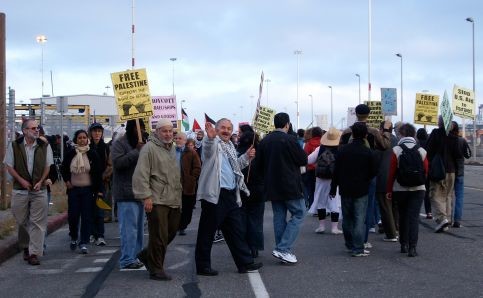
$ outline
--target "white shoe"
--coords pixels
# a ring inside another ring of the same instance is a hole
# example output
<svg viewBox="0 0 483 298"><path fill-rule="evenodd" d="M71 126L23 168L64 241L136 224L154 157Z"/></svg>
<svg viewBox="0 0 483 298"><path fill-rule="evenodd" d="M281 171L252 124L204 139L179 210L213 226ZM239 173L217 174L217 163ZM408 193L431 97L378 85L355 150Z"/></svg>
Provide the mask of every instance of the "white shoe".
<svg viewBox="0 0 483 298"><path fill-rule="evenodd" d="M398 240L398 238L397 237L391 238L384 237L383 240L385 242L397 242Z"/></svg>
<svg viewBox="0 0 483 298"><path fill-rule="evenodd" d="M375 228L370 228L369 231L371 233L375 233L376 232Z"/></svg>
<svg viewBox="0 0 483 298"><path fill-rule="evenodd" d="M105 246L106 244L106 242L103 237L99 237L96 242L95 245L98 246Z"/></svg>
<svg viewBox="0 0 483 298"><path fill-rule="evenodd" d="M366 242L365 244L364 242L364 247L365 249L369 249L372 248L372 244L368 242Z"/></svg>
<svg viewBox="0 0 483 298"><path fill-rule="evenodd" d="M91 243L95 243L95 241L96 241L94 236L92 235L90 235L89 242Z"/></svg>
<svg viewBox="0 0 483 298"><path fill-rule="evenodd" d="M293 264L297 263L297 259L295 255L291 253L287 252L282 252L275 250L273 250L272 253L273 256L285 263Z"/></svg>
<svg viewBox="0 0 483 298"><path fill-rule="evenodd" d="M434 231L435 233L439 233L443 231L444 231L445 228L449 225L449 221L446 219L443 220L436 226Z"/></svg>
<svg viewBox="0 0 483 298"><path fill-rule="evenodd" d="M324 233L325 231L325 227L321 226L319 226L316 230L315 228L315 233L320 234Z"/></svg>
<svg viewBox="0 0 483 298"><path fill-rule="evenodd" d="M81 244L83 245L80 245L80 252L83 254L88 254L88 250L86 245L85 244Z"/></svg>
<svg viewBox="0 0 483 298"><path fill-rule="evenodd" d="M342 231L338 229L338 222L332 222L331 233L335 235L341 234L343 233Z"/></svg>

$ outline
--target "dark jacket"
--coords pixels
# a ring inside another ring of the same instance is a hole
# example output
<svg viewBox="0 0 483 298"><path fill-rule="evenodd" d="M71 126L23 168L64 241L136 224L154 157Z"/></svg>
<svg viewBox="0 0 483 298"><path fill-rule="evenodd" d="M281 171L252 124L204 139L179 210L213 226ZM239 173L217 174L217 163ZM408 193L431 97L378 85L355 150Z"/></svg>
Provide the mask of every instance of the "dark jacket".
<svg viewBox="0 0 483 298"><path fill-rule="evenodd" d="M441 154L444 162L446 173L456 173L456 162L458 158L463 158L463 155L459 148L458 143L458 137L452 134L446 135L445 130L441 128L433 130L430 135L426 144L426 148L428 155L428 160L431 164L432 159L437 153Z"/></svg>
<svg viewBox="0 0 483 298"><path fill-rule="evenodd" d="M92 147L86 153L89 161L90 167L90 172L89 172L91 180L91 186L92 192L96 194L103 191L102 182L102 174L100 166L100 161L99 157ZM77 153L73 147L72 149L67 152L62 163L61 172L63 180L67 182L71 180L71 174L70 167L72 160Z"/></svg>
<svg viewBox="0 0 483 298"><path fill-rule="evenodd" d="M384 150L381 154L379 169L377 176L376 185L376 192L382 193L386 192L388 177L389 170L393 153L393 149L397 144L397 138L393 135L391 133L391 137L390 140L391 144L390 148Z"/></svg>
<svg viewBox="0 0 483 298"><path fill-rule="evenodd" d="M200 175L201 171L201 162L200 158L195 150L191 150L186 147L182 154L181 159L181 171L182 193L184 195L195 195L197 186L198 179Z"/></svg>
<svg viewBox="0 0 483 298"><path fill-rule="evenodd" d="M257 163L258 153L248 166L241 170L244 175L244 180L250 192L249 198L243 191L241 194L242 204L262 202L264 201L264 180L258 167ZM239 156L245 153L250 147L253 144L254 134L253 132L246 132L239 138L239 144L237 150ZM255 142L254 147L257 151L260 142Z"/></svg>
<svg viewBox="0 0 483 298"><path fill-rule="evenodd" d="M264 177L264 196L266 200L274 201L300 199L303 198L302 184L301 177L300 167L307 165L307 155L300 147L295 136L286 133L280 130L276 130L269 134L260 142L256 155L256 166L260 171L261 176Z"/></svg>
<svg viewBox="0 0 483 298"><path fill-rule="evenodd" d="M462 137L458 137L458 143L459 149L463 156L457 159L456 162L456 176L464 176L464 159L469 159L472 155L471 149L470 148L466 140Z"/></svg>
<svg viewBox="0 0 483 298"><path fill-rule="evenodd" d="M111 156L113 167L113 172L112 195L116 201L135 201L139 202L140 200L135 199L132 187L132 179L139 156L139 150L130 146L126 136L125 135L113 142L111 149Z"/></svg>
<svg viewBox="0 0 483 298"><path fill-rule="evenodd" d="M331 189L330 194L335 195L338 186L341 197L358 198L368 194L370 181L375 177L378 171L378 163L375 154L372 150L367 147L362 139L354 139L352 142L339 148L339 151L336 160L334 175L331 184Z"/></svg>

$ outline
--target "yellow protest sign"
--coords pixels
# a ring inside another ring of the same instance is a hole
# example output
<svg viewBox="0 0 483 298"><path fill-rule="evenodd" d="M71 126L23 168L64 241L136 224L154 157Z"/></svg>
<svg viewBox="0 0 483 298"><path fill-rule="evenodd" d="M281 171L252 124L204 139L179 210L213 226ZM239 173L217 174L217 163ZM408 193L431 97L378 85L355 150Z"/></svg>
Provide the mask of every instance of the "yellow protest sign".
<svg viewBox="0 0 483 298"><path fill-rule="evenodd" d="M438 117L439 95L430 94L424 93L416 93L416 97L414 119L414 123L417 124L429 125L433 125L437 126Z"/></svg>
<svg viewBox="0 0 483 298"><path fill-rule="evenodd" d="M473 91L469 89L464 88L454 85L453 92L452 108L453 114L462 118L474 119L476 110L475 99L475 95Z"/></svg>
<svg viewBox="0 0 483 298"><path fill-rule="evenodd" d="M111 74L111 78L115 97L119 115L121 120L127 120L147 117L153 115L153 111L147 76L145 69L136 69Z"/></svg>
<svg viewBox="0 0 483 298"><path fill-rule="evenodd" d="M364 103L370 108L370 112L366 123L367 123L368 126L376 128L379 128L382 121L384 121L384 116L382 113L382 108L381 101L365 101Z"/></svg>
<svg viewBox="0 0 483 298"><path fill-rule="evenodd" d="M273 109L267 107L261 106L260 106L256 115L255 116L253 126L256 131L261 132L267 134L273 130L274 130L274 125L273 120L276 113Z"/></svg>

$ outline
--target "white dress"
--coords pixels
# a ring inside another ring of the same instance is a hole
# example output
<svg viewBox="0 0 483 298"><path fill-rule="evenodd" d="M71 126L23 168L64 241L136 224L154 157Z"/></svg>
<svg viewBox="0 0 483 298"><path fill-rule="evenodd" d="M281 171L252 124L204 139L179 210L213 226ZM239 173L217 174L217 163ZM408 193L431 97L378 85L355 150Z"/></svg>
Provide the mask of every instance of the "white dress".
<svg viewBox="0 0 483 298"><path fill-rule="evenodd" d="M326 213L332 212L341 213L341 201L340 196L337 189L336 195L332 200L329 196L331 185L331 179L323 179L316 177L316 183L314 195L314 200L308 212L312 214L317 214L319 209L326 209ZM316 163L320 147L320 146L308 156L308 164L314 164Z"/></svg>

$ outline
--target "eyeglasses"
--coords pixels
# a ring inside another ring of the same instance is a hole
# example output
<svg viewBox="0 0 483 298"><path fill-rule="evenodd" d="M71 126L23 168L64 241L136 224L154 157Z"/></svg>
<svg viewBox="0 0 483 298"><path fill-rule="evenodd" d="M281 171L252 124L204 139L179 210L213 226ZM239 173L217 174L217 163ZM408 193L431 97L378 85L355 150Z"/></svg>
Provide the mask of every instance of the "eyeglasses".
<svg viewBox="0 0 483 298"><path fill-rule="evenodd" d="M29 128L25 128L33 131L35 131L39 130L39 127L31 127Z"/></svg>

